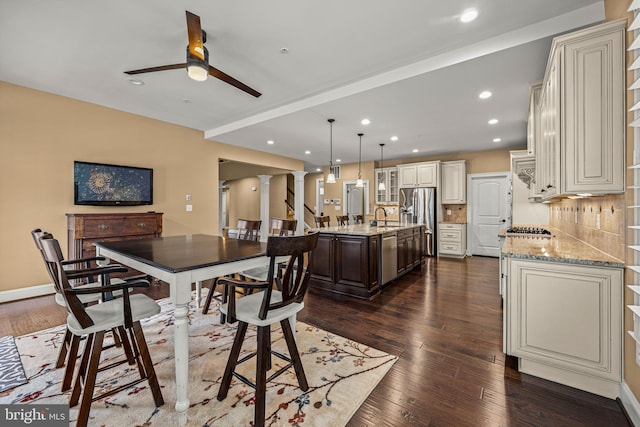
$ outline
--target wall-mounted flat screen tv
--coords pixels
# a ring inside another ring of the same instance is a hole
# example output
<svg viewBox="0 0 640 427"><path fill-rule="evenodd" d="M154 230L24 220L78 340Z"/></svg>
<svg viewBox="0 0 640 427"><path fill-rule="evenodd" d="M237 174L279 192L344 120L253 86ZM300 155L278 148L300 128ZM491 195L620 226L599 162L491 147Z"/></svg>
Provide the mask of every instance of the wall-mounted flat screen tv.
<svg viewBox="0 0 640 427"><path fill-rule="evenodd" d="M74 161L74 205L112 206L126 206L149 205L153 204L153 169L146 168Z"/></svg>

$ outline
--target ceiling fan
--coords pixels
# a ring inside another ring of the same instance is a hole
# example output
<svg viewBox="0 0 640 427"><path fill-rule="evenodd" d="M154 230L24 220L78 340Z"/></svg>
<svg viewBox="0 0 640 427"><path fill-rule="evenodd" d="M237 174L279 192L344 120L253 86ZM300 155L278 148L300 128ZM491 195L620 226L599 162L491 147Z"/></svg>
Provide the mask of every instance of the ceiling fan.
<svg viewBox="0 0 640 427"><path fill-rule="evenodd" d="M186 10L187 27L189 43L186 49L186 63L173 64L129 71L125 71L125 74L131 75L184 68L186 68L189 76L192 80L202 81L206 80L208 75L219 79L255 97L260 97L261 93L255 90L218 69L209 65L209 54L207 48L203 46L206 41L206 32L201 28L200 17Z"/></svg>

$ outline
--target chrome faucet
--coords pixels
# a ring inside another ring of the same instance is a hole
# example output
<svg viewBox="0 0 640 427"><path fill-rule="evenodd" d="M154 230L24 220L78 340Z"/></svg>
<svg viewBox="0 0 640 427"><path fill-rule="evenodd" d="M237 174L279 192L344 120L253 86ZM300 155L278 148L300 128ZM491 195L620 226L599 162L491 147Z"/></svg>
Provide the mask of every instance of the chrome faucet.
<svg viewBox="0 0 640 427"><path fill-rule="evenodd" d="M384 215L384 225L387 226L387 217L386 210L382 207L377 207L374 212L374 219L376 222L377 225L377 214L378 210L382 210Z"/></svg>

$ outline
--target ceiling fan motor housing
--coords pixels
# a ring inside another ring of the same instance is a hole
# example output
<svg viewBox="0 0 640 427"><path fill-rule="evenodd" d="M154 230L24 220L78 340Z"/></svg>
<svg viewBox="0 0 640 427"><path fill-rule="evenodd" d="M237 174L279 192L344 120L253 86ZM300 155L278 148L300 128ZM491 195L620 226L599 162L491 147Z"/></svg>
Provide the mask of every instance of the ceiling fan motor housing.
<svg viewBox="0 0 640 427"><path fill-rule="evenodd" d="M209 70L209 53L207 48L203 46L204 54L204 59L201 59L195 56L190 53L189 47L187 44L186 51L186 64L189 77L193 79L198 81L202 81L206 80Z"/></svg>

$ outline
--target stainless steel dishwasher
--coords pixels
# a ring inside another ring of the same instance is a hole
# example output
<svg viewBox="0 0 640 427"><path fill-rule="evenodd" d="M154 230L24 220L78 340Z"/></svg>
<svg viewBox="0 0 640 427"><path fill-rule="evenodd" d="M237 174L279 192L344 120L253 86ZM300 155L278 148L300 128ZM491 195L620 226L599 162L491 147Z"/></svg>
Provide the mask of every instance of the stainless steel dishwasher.
<svg viewBox="0 0 640 427"><path fill-rule="evenodd" d="M380 285L384 285L397 277L397 233L387 233L382 235L381 254L380 258L381 277L381 281Z"/></svg>

